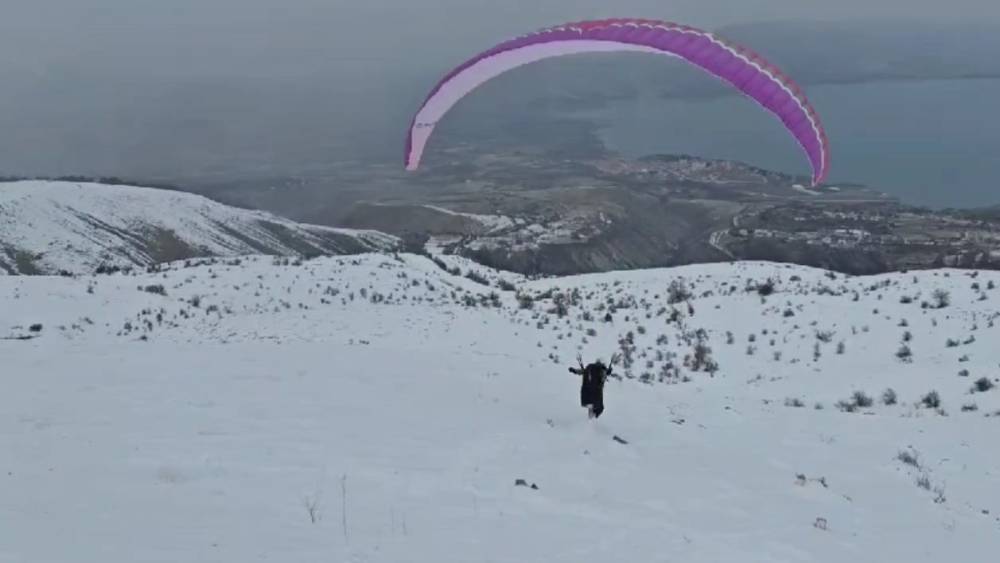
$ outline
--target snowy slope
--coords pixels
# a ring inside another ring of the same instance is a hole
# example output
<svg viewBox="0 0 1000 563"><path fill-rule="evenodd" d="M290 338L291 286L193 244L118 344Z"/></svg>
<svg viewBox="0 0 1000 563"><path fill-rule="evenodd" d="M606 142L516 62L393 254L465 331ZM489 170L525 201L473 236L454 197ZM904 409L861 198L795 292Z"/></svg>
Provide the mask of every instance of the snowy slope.
<svg viewBox="0 0 1000 563"><path fill-rule="evenodd" d="M502 291L447 272L424 257L365 255L279 265L267 257L187 268L175 263L157 274L0 278L0 500L0 562L253 561L422 562L680 561L693 562L996 561L1000 539L1000 388L971 391L1000 377L997 274L944 271L849 279L810 269L761 263L725 264L528 281L507 278L519 291ZM577 353L608 356L617 349L632 353L632 366L608 384L606 416L590 422L577 404L578 380L566 370ZM701 340L718 370L697 372L686 358ZM875 398L871 406L836 408L857 390ZM920 404L931 389L940 393L939 409ZM894 388L899 404L881 404L886 388ZM947 305L938 309L938 289L948 292ZM896 357L905 339L912 357ZM515 487L516 478L539 488ZM774 293L760 288L770 277Z"/></svg>
<svg viewBox="0 0 1000 563"><path fill-rule="evenodd" d="M141 187L44 181L0 183L0 273L91 273L100 265L117 266L142 265L199 256L227 256L251 254L339 254L380 250L394 247L395 238L373 231L356 231L299 224L267 213L230 207L193 194Z"/></svg>
<svg viewBox="0 0 1000 563"><path fill-rule="evenodd" d="M472 220L478 223L489 232L510 228L516 224L516 221L510 217L502 215L494 215L465 213L452 210L443 207L431 205L423 205L422 207L450 215L467 218Z"/></svg>

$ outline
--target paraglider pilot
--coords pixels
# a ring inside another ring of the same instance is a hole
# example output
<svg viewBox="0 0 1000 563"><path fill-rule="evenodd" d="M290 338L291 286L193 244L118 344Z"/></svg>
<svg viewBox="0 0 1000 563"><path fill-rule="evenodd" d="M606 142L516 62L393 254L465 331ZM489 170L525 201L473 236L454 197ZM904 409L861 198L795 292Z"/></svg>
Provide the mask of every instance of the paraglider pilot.
<svg viewBox="0 0 1000 563"><path fill-rule="evenodd" d="M588 408L588 418L598 418L604 410L603 391L607 377L612 374L612 367L605 364L599 359L585 367L578 357L579 368L570 367L569 372L582 376L580 395L581 406Z"/></svg>

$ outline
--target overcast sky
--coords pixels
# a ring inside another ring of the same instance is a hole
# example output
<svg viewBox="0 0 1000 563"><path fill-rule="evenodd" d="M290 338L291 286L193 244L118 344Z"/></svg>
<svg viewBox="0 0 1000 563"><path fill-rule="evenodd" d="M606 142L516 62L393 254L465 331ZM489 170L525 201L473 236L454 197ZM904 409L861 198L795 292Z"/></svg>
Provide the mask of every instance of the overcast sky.
<svg viewBox="0 0 1000 563"><path fill-rule="evenodd" d="M781 19L857 19L890 18L942 19L965 21L1000 21L1000 3L996 0L487 0L0 0L0 69L40 70L51 65L114 67L125 65L152 71L182 71L215 70L220 63L277 51L315 56L390 60L413 56L427 60L487 44L511 34L569 20L613 16L638 16L673 20L711 28L733 23Z"/></svg>
<svg viewBox="0 0 1000 563"><path fill-rule="evenodd" d="M314 152L324 155L362 145L358 132L369 134L373 147L399 137L399 128L439 74L474 53L514 35L562 22L603 17L642 17L677 21L713 30L734 23L782 20L949 20L961 22L1000 22L1000 0L0 0L0 173L68 173L165 174L201 168L229 170L235 161L251 164L282 162L295 169Z"/></svg>

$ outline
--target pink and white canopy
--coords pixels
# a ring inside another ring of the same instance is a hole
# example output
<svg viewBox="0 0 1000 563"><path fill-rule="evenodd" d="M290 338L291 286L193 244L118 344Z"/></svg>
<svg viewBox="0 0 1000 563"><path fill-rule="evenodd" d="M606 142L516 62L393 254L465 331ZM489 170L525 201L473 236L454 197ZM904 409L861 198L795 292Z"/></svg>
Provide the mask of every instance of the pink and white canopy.
<svg viewBox="0 0 1000 563"><path fill-rule="evenodd" d="M828 141L818 116L798 86L774 66L747 49L728 43L708 32L669 22L638 19L611 19L575 23L549 28L504 42L472 58L450 72L433 89L413 119L406 144L405 166L409 170L417 170L426 145L436 124L457 102L477 87L497 76L520 66L552 57L574 54L600 52L643 52L679 57L729 83L779 118L803 149L811 165L813 186L820 183L826 178L829 165Z"/></svg>

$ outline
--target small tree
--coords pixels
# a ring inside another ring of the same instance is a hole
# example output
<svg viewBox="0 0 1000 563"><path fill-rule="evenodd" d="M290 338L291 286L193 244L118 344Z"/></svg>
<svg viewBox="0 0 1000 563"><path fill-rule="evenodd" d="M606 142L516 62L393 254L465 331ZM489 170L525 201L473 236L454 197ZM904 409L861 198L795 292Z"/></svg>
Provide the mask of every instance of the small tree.
<svg viewBox="0 0 1000 563"><path fill-rule="evenodd" d="M766 281L758 285L756 289L757 293L761 296L764 297L772 295L775 291L775 282L772 278L768 278Z"/></svg>
<svg viewBox="0 0 1000 563"><path fill-rule="evenodd" d="M874 403L873 399L861 391L855 391L852 397L854 404L858 407L863 408L867 408L871 407Z"/></svg>
<svg viewBox="0 0 1000 563"><path fill-rule="evenodd" d="M553 298L554 307L550 309L549 313L555 313L560 318L565 317L568 313L568 305L566 295L562 293L558 293Z"/></svg>
<svg viewBox="0 0 1000 563"><path fill-rule="evenodd" d="M904 344L898 349L896 353L896 357L900 360L906 363L912 362L912 351L908 346Z"/></svg>
<svg viewBox="0 0 1000 563"><path fill-rule="evenodd" d="M935 391L931 391L924 396L921 400L921 402L925 407L935 409L939 408L941 404L940 395Z"/></svg>
<svg viewBox="0 0 1000 563"><path fill-rule="evenodd" d="M683 278L672 280L668 288L668 303L672 305L690 300L692 296L692 294L686 282Z"/></svg>
<svg viewBox="0 0 1000 563"><path fill-rule="evenodd" d="M895 391L891 388L887 388L882 395L882 400L884 405L891 406L897 404L898 399Z"/></svg>
<svg viewBox="0 0 1000 563"><path fill-rule="evenodd" d="M916 451L912 450L902 450L897 454L897 459L905 464L920 469L919 455Z"/></svg>
<svg viewBox="0 0 1000 563"><path fill-rule="evenodd" d="M974 383L973 391L984 392L991 390L995 386L993 382L986 377L982 377Z"/></svg>
<svg viewBox="0 0 1000 563"><path fill-rule="evenodd" d="M466 278L472 281L481 285L488 286L490 285L489 280L482 275L470 269L465 275Z"/></svg>
<svg viewBox="0 0 1000 563"><path fill-rule="evenodd" d="M512 292L516 291L517 287L512 283L503 279L497 281L497 286L503 291Z"/></svg>
<svg viewBox="0 0 1000 563"><path fill-rule="evenodd" d="M935 290L932 294L932 298L934 299L934 304L936 308L940 309L948 307L950 304L950 293L947 291L939 288Z"/></svg>
<svg viewBox="0 0 1000 563"><path fill-rule="evenodd" d="M157 284L155 285L148 285L143 288L145 292L159 295L164 296L166 295L166 291L163 285Z"/></svg>
<svg viewBox="0 0 1000 563"><path fill-rule="evenodd" d="M816 331L816 338L820 341L824 343L831 343L835 332L832 331Z"/></svg>
<svg viewBox="0 0 1000 563"><path fill-rule="evenodd" d="M699 340L694 347L691 367L693 371L715 371L717 366L712 358L712 349L704 341Z"/></svg>

